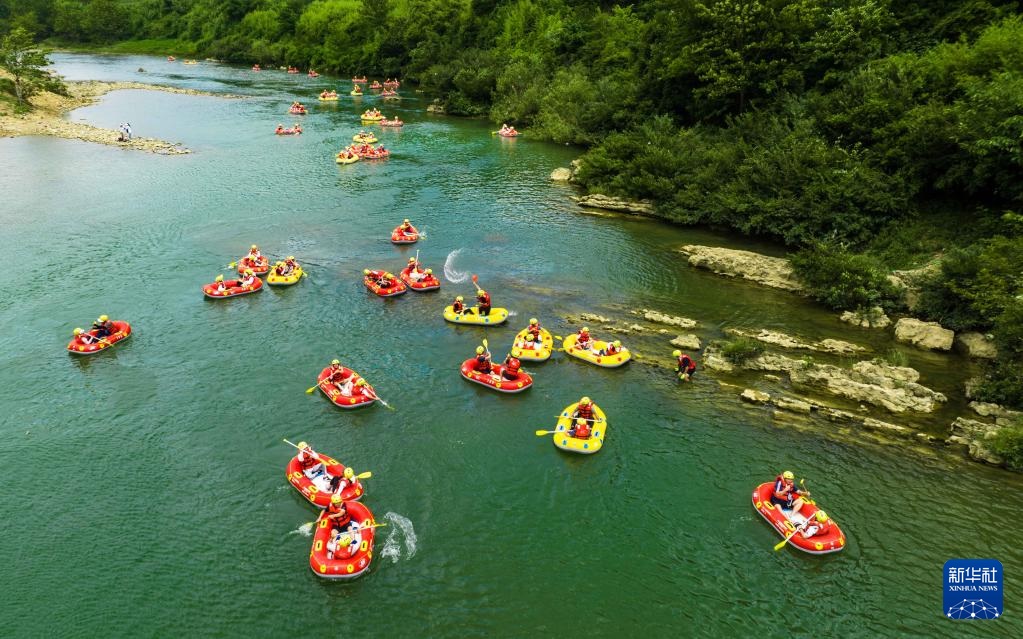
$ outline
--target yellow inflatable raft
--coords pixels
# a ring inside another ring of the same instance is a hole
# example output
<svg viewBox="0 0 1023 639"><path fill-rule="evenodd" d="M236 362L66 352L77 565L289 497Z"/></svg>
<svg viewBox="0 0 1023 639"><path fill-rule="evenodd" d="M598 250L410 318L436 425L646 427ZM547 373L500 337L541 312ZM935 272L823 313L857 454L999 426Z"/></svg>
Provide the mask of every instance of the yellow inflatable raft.
<svg viewBox="0 0 1023 639"><path fill-rule="evenodd" d="M304 275L303 269L299 266L289 275L280 275L276 274L276 268L271 269L266 278L266 282L268 285L279 286L288 286L296 284Z"/></svg>
<svg viewBox="0 0 1023 639"><path fill-rule="evenodd" d="M469 307L464 313L456 314L450 305L444 308L443 315L444 319L453 323L464 324L487 325L495 325L503 323L508 319L508 309L497 307L492 307L488 315L484 316L479 315L478 311L478 307Z"/></svg>
<svg viewBox="0 0 1023 639"><path fill-rule="evenodd" d="M554 445L560 449L565 451L583 454L591 454L599 451L602 447L606 435L607 421L604 413L594 402L593 407L593 413L596 420L591 426L590 438L577 438L569 435L567 431L572 427L572 415L578 405L578 401L568 406L562 411L556 426L553 436Z"/></svg>
<svg viewBox="0 0 1023 639"><path fill-rule="evenodd" d="M577 334L566 336L563 342L564 351L570 355L596 365L603 367L612 368L621 366L628 362L632 357L631 353L627 348L623 347L620 352L610 355L599 355L598 352L607 348L608 342L592 339L590 350L580 348L576 346Z"/></svg>
<svg viewBox="0 0 1023 639"><path fill-rule="evenodd" d="M336 95L332 95L330 96L319 96L318 99L320 101L338 101L339 97Z"/></svg>
<svg viewBox="0 0 1023 639"><path fill-rule="evenodd" d="M349 164L357 162L361 159L358 155L354 155L351 157L344 157L339 154L336 157L336 164Z"/></svg>
<svg viewBox="0 0 1023 639"><path fill-rule="evenodd" d="M378 141L377 137L371 134L362 135L358 134L352 137L354 142L369 144L373 144Z"/></svg>
<svg viewBox="0 0 1023 639"><path fill-rule="evenodd" d="M550 358L553 351L553 338L550 332L543 328L540 329L541 344L539 349L525 348L519 346L525 344L525 338L528 333L528 327L517 333L511 349L512 356L521 360L538 361L545 361Z"/></svg>

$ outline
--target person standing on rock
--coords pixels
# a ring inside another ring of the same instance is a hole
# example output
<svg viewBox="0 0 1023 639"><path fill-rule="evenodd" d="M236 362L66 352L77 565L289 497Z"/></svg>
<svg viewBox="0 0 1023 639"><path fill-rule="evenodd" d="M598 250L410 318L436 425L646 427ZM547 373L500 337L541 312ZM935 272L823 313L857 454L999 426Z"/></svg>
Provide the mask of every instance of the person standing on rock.
<svg viewBox="0 0 1023 639"><path fill-rule="evenodd" d="M685 381L691 381L692 377L695 373L696 369L696 364L688 354L685 354L678 350L673 351L673 356L677 358L676 372L680 380Z"/></svg>

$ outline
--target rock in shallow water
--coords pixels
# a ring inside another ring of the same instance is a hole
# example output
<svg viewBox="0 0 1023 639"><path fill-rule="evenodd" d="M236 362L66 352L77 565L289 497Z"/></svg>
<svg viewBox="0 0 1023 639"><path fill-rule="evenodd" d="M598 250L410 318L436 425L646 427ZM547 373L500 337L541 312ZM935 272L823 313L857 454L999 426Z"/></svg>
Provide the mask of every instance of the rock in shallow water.
<svg viewBox="0 0 1023 639"><path fill-rule="evenodd" d="M803 286L793 272L788 259L767 256L747 251L697 245L686 245L679 251L688 257L688 261L691 266L710 270L717 274L745 279L770 287L796 292L803 292Z"/></svg>
<svg viewBox="0 0 1023 639"><path fill-rule="evenodd" d="M954 332L944 328L935 322L926 322L911 318L900 318L896 324L895 329L895 338L899 341L911 344L917 347L925 349L947 351L951 349L954 337Z"/></svg>

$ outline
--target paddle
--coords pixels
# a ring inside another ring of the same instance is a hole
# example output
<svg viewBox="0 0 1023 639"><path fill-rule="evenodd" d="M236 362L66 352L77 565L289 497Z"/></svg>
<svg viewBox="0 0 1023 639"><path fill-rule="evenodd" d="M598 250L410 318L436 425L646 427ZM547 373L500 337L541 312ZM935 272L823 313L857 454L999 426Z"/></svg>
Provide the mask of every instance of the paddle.
<svg viewBox="0 0 1023 639"><path fill-rule="evenodd" d="M536 436L543 436L548 434L552 434L557 432L559 431L553 430L549 431L545 430L536 430L535 433Z"/></svg>
<svg viewBox="0 0 1023 639"><path fill-rule="evenodd" d="M391 410L395 410L392 406L375 394L375 392L369 390L368 387L364 387L363 394L372 399L379 402L387 408Z"/></svg>
<svg viewBox="0 0 1023 639"><path fill-rule="evenodd" d="M774 546L774 550L777 551L781 550L790 540L794 535L807 526L813 518L807 518L802 524L798 526L787 536L780 542Z"/></svg>
<svg viewBox="0 0 1023 639"><path fill-rule="evenodd" d="M323 383L329 381L329 376L328 378L324 378L323 380L318 381L316 385L307 389L306 389L305 393L308 394L312 394L312 393L316 388L320 387Z"/></svg>
<svg viewBox="0 0 1023 639"><path fill-rule="evenodd" d="M478 293L482 289L479 287L478 282L478 275L474 274L472 274L471 279Z"/></svg>

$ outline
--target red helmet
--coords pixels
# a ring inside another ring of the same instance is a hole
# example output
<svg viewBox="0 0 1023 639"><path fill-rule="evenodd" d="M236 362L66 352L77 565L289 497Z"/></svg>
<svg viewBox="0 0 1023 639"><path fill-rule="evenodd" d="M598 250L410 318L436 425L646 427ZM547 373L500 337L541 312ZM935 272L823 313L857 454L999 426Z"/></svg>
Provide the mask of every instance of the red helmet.
<svg viewBox="0 0 1023 639"><path fill-rule="evenodd" d="M517 372L520 368L521 364L519 359L513 357L508 360L507 368L513 372Z"/></svg>

